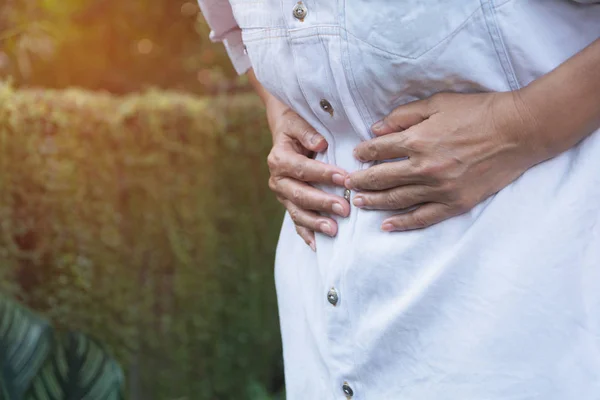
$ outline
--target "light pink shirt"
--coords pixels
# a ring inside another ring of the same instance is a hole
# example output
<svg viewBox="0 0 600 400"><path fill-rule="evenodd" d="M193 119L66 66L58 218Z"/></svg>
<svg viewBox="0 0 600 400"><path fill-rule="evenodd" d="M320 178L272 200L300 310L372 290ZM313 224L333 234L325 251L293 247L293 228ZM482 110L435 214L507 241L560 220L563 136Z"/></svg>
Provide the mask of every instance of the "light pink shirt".
<svg viewBox="0 0 600 400"><path fill-rule="evenodd" d="M210 39L214 42L222 42L224 45L237 73L241 75L246 72L251 66L249 57L245 54L241 31L234 18L232 10L229 1L217 0L199 0L200 7L205 18L211 29Z"/></svg>

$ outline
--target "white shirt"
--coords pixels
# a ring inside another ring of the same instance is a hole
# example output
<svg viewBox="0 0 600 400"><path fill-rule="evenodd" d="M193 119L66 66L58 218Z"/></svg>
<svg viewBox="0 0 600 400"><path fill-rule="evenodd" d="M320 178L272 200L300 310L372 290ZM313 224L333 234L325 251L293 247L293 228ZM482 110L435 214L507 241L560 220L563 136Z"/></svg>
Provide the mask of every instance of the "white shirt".
<svg viewBox="0 0 600 400"><path fill-rule="evenodd" d="M370 400L595 400L600 399L600 130L572 149L536 167L468 213L423 230L398 233L382 232L380 223L393 212L352 209L350 218L336 218L340 229L334 239L318 234L316 254L297 235L289 216L285 218L278 247L275 272L280 313L288 400L351 399ZM399 105L443 91L464 92L516 90L548 72L600 37L600 6L569 0L303 0L231 0L231 9L224 0L200 1L216 40L229 38L228 49L240 74L252 66L259 80L270 92L289 105L327 139L330 148L317 159L353 171L371 167L372 163L360 163L351 155L355 145L372 137L369 127ZM333 106L333 116L320 107L323 98ZM343 188L323 187L327 191L343 196Z"/></svg>

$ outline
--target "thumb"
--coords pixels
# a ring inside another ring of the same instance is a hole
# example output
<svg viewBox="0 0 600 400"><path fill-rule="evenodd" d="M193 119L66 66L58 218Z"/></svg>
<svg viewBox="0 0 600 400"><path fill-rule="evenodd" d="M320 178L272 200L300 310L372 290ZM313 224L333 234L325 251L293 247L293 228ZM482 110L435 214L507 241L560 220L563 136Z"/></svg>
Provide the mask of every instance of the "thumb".
<svg viewBox="0 0 600 400"><path fill-rule="evenodd" d="M313 152L323 152L328 146L326 139L320 134L307 122L296 114L288 123L288 129L286 132L287 136L297 140L306 149Z"/></svg>
<svg viewBox="0 0 600 400"><path fill-rule="evenodd" d="M374 124L371 128L374 135L379 136L386 135L395 132L400 132L420 123L427 119L431 115L426 100L419 100L399 106L395 109L382 120Z"/></svg>

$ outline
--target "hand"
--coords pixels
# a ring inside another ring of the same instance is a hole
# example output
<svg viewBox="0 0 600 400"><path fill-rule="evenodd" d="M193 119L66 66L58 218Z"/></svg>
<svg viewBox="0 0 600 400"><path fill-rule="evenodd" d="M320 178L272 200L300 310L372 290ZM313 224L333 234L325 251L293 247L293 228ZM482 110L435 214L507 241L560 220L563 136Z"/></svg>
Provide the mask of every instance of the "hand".
<svg viewBox="0 0 600 400"><path fill-rule="evenodd" d="M326 193L313 187L308 183L334 184L343 187L347 172L337 167L314 160L310 157L311 153L324 151L328 145L324 137L317 133L308 123L292 110L274 98L267 103L267 114L273 137L274 145L268 157L268 163L271 175L269 182L270 189L275 192L279 201L284 205L294 222L298 233L312 249L316 251L315 236L314 232L321 232L332 237L337 234L337 224L333 219L319 214L319 212L327 214L333 213L345 217L349 215L350 205L344 198Z"/></svg>
<svg viewBox="0 0 600 400"><path fill-rule="evenodd" d="M371 128L377 138L361 143L355 150L355 156L362 161L379 161L407 157L401 161L382 163L350 175L346 182L346 187L360 191L353 199L354 205L360 208L382 210L396 210L417 207L406 213L393 216L382 222L383 231L400 231L424 228L468 211L476 205L505 187L535 164L546 158L542 146L533 142L531 132L535 131L537 123L517 92L501 93L463 94L444 93L398 107L382 121Z"/></svg>

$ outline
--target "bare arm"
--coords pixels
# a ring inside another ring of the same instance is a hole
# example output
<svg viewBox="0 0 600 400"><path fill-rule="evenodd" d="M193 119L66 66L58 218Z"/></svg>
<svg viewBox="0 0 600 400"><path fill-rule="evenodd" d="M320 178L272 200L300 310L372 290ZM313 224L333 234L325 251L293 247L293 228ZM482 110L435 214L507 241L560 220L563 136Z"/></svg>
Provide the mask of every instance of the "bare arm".
<svg viewBox="0 0 600 400"><path fill-rule="evenodd" d="M600 126L600 38L552 71L522 89L513 92L469 94L443 93L398 107L381 122L371 128L377 137L357 146L355 156L364 162L405 157L405 161L386 163L353 173L347 181L347 186L363 192L354 197L354 204L360 208L397 210L417 206L413 211L397 215L383 221L382 228L387 231L399 231L424 228L468 211L487 198L505 187L535 165L556 156L577 144Z"/></svg>
<svg viewBox="0 0 600 400"><path fill-rule="evenodd" d="M255 75L254 70L251 68L247 73L248 78L251 84L255 91L259 96L264 104L267 105L274 97L267 91L264 88L257 79Z"/></svg>
<svg viewBox="0 0 600 400"><path fill-rule="evenodd" d="M531 131L521 135L521 140L531 145L544 159L552 157L573 146L592 132L600 127L600 38L551 72L540 78L518 92L524 108L531 116L534 122Z"/></svg>

